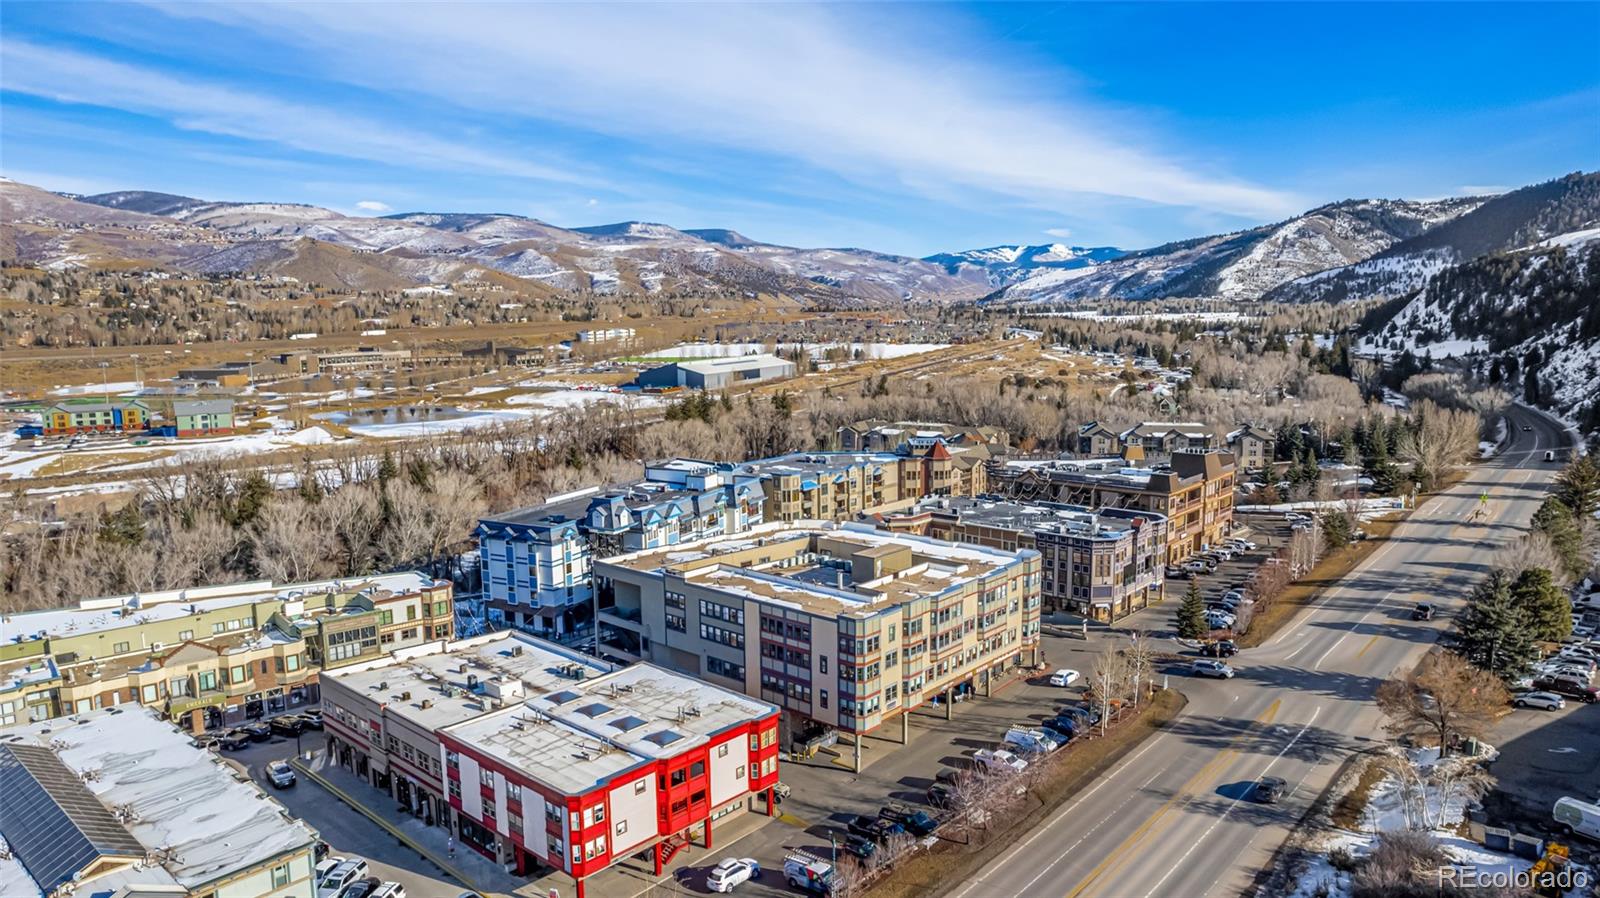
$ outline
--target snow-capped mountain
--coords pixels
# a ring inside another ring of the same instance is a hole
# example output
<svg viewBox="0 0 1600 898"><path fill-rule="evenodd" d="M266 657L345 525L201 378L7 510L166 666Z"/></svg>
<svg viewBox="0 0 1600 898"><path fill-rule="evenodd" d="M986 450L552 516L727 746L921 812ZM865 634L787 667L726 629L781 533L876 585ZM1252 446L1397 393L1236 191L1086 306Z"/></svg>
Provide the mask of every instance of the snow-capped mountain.
<svg viewBox="0 0 1600 898"><path fill-rule="evenodd" d="M1341 301L1346 299L1399 296L1426 286L1432 278L1454 264L1491 253L1517 249L1559 234L1570 233L1600 222L1600 174L1577 173L1487 199L1469 212L1454 217L1351 265L1328 269L1283 283L1268 293L1268 298L1285 301Z"/></svg>
<svg viewBox="0 0 1600 898"><path fill-rule="evenodd" d="M1186 240L1120 256L1083 272L1040 271L1005 288L992 299L1014 302L1054 302L1096 298L1217 297L1231 299L1256 299L1280 284L1308 274L1361 261L1401 241L1423 233L1482 205L1481 197L1424 202L1392 200L1354 200L1327 205L1287 221L1238 232Z"/></svg>
<svg viewBox="0 0 1600 898"><path fill-rule="evenodd" d="M1126 251L1112 247L1082 247L1059 244L1042 245L1008 245L928 256L922 260L941 266L948 274L965 279L982 279L991 287L1004 287L1022 280L1039 270L1052 269L1062 270L1087 268L1125 256Z"/></svg>
<svg viewBox="0 0 1600 898"><path fill-rule="evenodd" d="M77 199L6 181L0 185L5 224L15 227L15 240L0 241L0 248L23 260L46 265L148 264L206 273L263 272L295 276L305 281L367 290L468 278L511 276L538 293L764 293L839 300L920 301L976 299L990 288L946 273L940 266L916 259L855 249L807 249L765 244L721 228L692 232L657 223L629 222L568 230L524 216L487 213L404 213L382 217L352 216L316 206L282 203L221 203L151 192L125 191Z"/></svg>
<svg viewBox="0 0 1600 898"><path fill-rule="evenodd" d="M1408 351L1420 358L1471 357L1481 373L1516 394L1579 422L1589 431L1600 427L1600 312L1600 226L1557 235L1513 251L1487 254L1461 264L1443 267L1415 295L1399 297L1382 306L1364 322L1360 349L1390 357Z"/></svg>

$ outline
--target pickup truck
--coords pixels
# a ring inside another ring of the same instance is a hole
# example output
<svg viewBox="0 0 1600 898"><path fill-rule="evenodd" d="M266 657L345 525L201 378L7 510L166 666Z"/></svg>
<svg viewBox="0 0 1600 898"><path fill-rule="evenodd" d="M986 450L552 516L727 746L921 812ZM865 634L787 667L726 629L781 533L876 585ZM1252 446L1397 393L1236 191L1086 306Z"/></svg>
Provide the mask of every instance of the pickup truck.
<svg viewBox="0 0 1600 898"><path fill-rule="evenodd" d="M939 822L923 811L900 804L890 804L880 810L880 818L898 824L915 836L927 836L939 828Z"/></svg>
<svg viewBox="0 0 1600 898"><path fill-rule="evenodd" d="M906 828L897 822L879 817L875 817L868 815L857 815L847 823L847 829L850 833L870 839L877 843L882 844L892 837L906 832Z"/></svg>

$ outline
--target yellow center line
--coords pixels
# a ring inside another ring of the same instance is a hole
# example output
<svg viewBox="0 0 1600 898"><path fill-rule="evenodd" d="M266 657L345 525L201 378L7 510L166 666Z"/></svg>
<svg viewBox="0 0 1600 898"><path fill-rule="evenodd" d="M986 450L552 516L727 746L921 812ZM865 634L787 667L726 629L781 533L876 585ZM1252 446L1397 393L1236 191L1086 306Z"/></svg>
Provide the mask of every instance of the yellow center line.
<svg viewBox="0 0 1600 898"><path fill-rule="evenodd" d="M1356 656L1359 658L1364 655L1375 644L1378 639L1380 634L1374 634L1365 644Z"/></svg>
<svg viewBox="0 0 1600 898"><path fill-rule="evenodd" d="M1068 894L1067 898L1077 898L1114 865L1119 866L1134 855L1131 849L1151 835L1154 828L1192 788L1203 779L1208 780L1225 768L1238 749L1231 747L1218 753L1188 780L1129 836L1115 848ZM1232 740L1235 744L1247 737L1251 729L1271 723L1280 709L1282 699L1275 699L1262 715L1255 720L1251 726Z"/></svg>

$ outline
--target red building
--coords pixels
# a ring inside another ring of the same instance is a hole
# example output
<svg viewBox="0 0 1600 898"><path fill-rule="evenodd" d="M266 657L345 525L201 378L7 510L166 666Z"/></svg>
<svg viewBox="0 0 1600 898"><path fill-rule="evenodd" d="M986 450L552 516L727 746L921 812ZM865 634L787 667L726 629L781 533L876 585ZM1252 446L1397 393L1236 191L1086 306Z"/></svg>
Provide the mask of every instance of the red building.
<svg viewBox="0 0 1600 898"><path fill-rule="evenodd" d="M639 664L536 696L513 695L509 706L439 731L448 800L457 813L461 841L487 854L491 845L510 849L518 873L531 873L540 864L572 874L582 897L584 880L620 859L653 848L657 870L698 831L705 847L712 846L715 818L747 807L753 794L772 789L778 781L777 708L739 694L647 664Z"/></svg>

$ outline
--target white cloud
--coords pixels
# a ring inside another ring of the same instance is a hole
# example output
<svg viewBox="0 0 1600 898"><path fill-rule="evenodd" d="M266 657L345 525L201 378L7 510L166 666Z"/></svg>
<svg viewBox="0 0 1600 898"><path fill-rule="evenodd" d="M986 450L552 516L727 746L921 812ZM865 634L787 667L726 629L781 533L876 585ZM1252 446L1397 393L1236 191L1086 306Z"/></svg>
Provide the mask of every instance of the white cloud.
<svg viewBox="0 0 1600 898"><path fill-rule="evenodd" d="M939 14L919 12L893 26L856 20L883 10L790 5L652 4L398 4L379 18L359 4L162 4L167 13L251 26L267 39L305 45L304 64L370 89L412 91L499 116L530 115L584 129L649 141L664 156L701 146L746 150L802 162L864 184L952 201L995 196L1065 213L1086 196L1102 196L1258 218L1275 218L1300 210L1304 204L1289 194L1210 171L1169 151L1091 101L1065 100L1042 89L1066 81L1067 73L1022 67L990 48L956 44L960 22L930 33ZM597 63L597 40L609 48Z"/></svg>
<svg viewBox="0 0 1600 898"><path fill-rule="evenodd" d="M598 199L594 198L589 198L586 202L586 206L590 207L594 207L599 205Z"/></svg>
<svg viewBox="0 0 1600 898"><path fill-rule="evenodd" d="M372 200L364 200L356 203L356 207L361 210L378 213L386 213L394 210L391 206L383 202Z"/></svg>
<svg viewBox="0 0 1600 898"><path fill-rule="evenodd" d="M1050 228L1045 230L1044 233L1050 236L1062 239L1070 239L1073 235L1072 230L1064 227Z"/></svg>
<svg viewBox="0 0 1600 898"><path fill-rule="evenodd" d="M297 149L389 163L453 170L482 171L541 180L569 182L583 180L571 172L327 109L185 79L81 53L45 47L17 40L2 40L0 52L7 64L0 71L0 88L59 101L105 106L165 118L178 128L277 143Z"/></svg>

